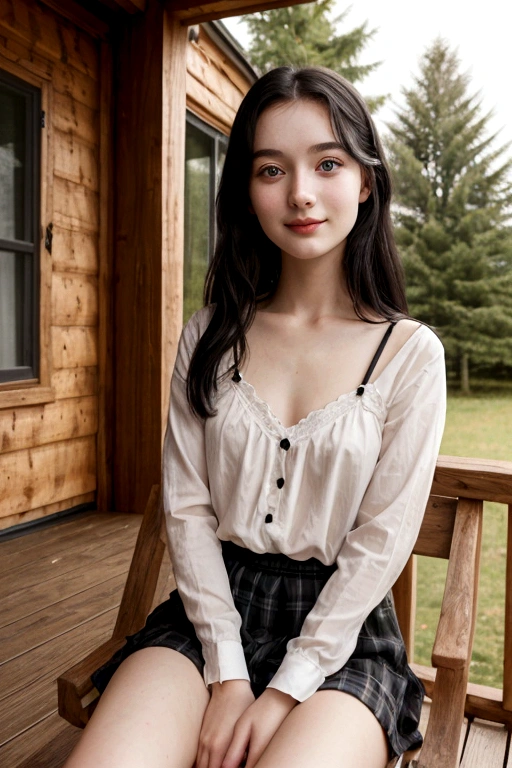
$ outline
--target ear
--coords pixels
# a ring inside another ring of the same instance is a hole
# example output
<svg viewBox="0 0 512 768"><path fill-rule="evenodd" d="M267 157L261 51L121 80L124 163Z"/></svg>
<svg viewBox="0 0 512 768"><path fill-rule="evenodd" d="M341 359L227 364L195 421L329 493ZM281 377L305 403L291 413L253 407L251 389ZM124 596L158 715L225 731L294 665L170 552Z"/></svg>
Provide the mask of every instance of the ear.
<svg viewBox="0 0 512 768"><path fill-rule="evenodd" d="M363 179L363 185L360 192L359 198L359 202L360 204L365 202L369 197L371 193L371 187L367 186Z"/></svg>

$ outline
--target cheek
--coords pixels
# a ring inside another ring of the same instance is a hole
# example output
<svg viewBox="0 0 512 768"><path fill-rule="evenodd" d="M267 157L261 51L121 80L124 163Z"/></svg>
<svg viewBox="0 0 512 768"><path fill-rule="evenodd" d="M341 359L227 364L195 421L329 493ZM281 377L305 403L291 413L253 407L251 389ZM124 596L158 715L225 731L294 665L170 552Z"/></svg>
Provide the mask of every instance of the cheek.
<svg viewBox="0 0 512 768"><path fill-rule="evenodd" d="M259 186L249 187L249 193L250 201L255 214L260 218L267 218L275 212L278 205L279 197L277 188L277 185L269 185L264 187Z"/></svg>

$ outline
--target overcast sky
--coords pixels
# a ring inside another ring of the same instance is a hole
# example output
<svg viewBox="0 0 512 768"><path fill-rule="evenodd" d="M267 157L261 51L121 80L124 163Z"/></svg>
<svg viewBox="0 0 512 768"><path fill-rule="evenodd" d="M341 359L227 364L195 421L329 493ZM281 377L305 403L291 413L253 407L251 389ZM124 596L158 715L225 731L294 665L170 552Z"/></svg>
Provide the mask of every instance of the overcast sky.
<svg viewBox="0 0 512 768"><path fill-rule="evenodd" d="M430 0L422 3L400 0L354 0L341 31L351 29L367 19L370 28L377 31L359 59L361 63L383 62L375 72L356 85L364 95L390 94L387 103L375 116L379 130L385 131L385 122L393 118L393 103L401 103L401 87L412 85L412 76L418 72L418 59L436 36L440 35L458 50L462 70L471 75L471 93L481 91L483 110L495 112L491 125L493 133L501 129L496 146L512 141L512 0L446 0ZM249 40L241 16L222 21L245 48ZM342 12L351 3L338 0L337 9Z"/></svg>

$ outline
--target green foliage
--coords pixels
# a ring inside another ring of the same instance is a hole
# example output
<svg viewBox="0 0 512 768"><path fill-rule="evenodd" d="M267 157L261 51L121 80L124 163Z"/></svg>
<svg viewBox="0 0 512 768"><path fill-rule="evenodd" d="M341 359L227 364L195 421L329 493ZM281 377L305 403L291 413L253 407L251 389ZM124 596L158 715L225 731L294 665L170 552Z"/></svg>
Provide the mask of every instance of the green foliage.
<svg viewBox="0 0 512 768"><path fill-rule="evenodd" d="M468 388L467 368L484 370L496 367L512 367L512 231L508 222L512 197L510 178L511 160L502 160L508 146L494 149L495 135L488 135L489 115L482 115L478 97L468 93L469 77L459 72L459 60L444 41L437 39L423 57L413 88L404 91L406 107L397 111L396 120L391 126L390 157L395 179L397 240L404 258L411 314L436 327L445 344L449 369L461 372L463 388Z"/></svg>
<svg viewBox="0 0 512 768"><path fill-rule="evenodd" d="M335 0L318 0L314 2L251 14L246 17L247 27L252 39L250 44L249 53L251 61L262 73L276 67L286 65L300 66L313 65L325 66L337 72L352 82L358 82L377 67L378 63L363 65L358 63L359 55L374 34L374 30L369 31L367 22L343 34L338 34L337 29L338 25L345 21L349 9L334 18L329 17L335 4ZM382 103L382 99L373 100L373 106Z"/></svg>

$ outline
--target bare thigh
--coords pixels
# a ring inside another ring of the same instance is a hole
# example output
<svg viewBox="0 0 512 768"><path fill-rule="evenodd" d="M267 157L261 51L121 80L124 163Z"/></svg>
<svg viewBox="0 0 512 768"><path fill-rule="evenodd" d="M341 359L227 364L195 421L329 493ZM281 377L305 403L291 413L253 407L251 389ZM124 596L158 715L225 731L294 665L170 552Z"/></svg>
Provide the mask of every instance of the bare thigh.
<svg viewBox="0 0 512 768"><path fill-rule="evenodd" d="M283 722L254 768L350 768L385 768L388 762L388 745L385 733L375 716L363 703L353 696L337 690L323 690L317 692L293 709Z"/></svg>
<svg viewBox="0 0 512 768"><path fill-rule="evenodd" d="M77 746L64 768L191 768L196 758L201 724L210 696L201 676L193 662L181 653L167 648L155 647L140 650L128 657L119 667L102 696L94 713Z"/></svg>

